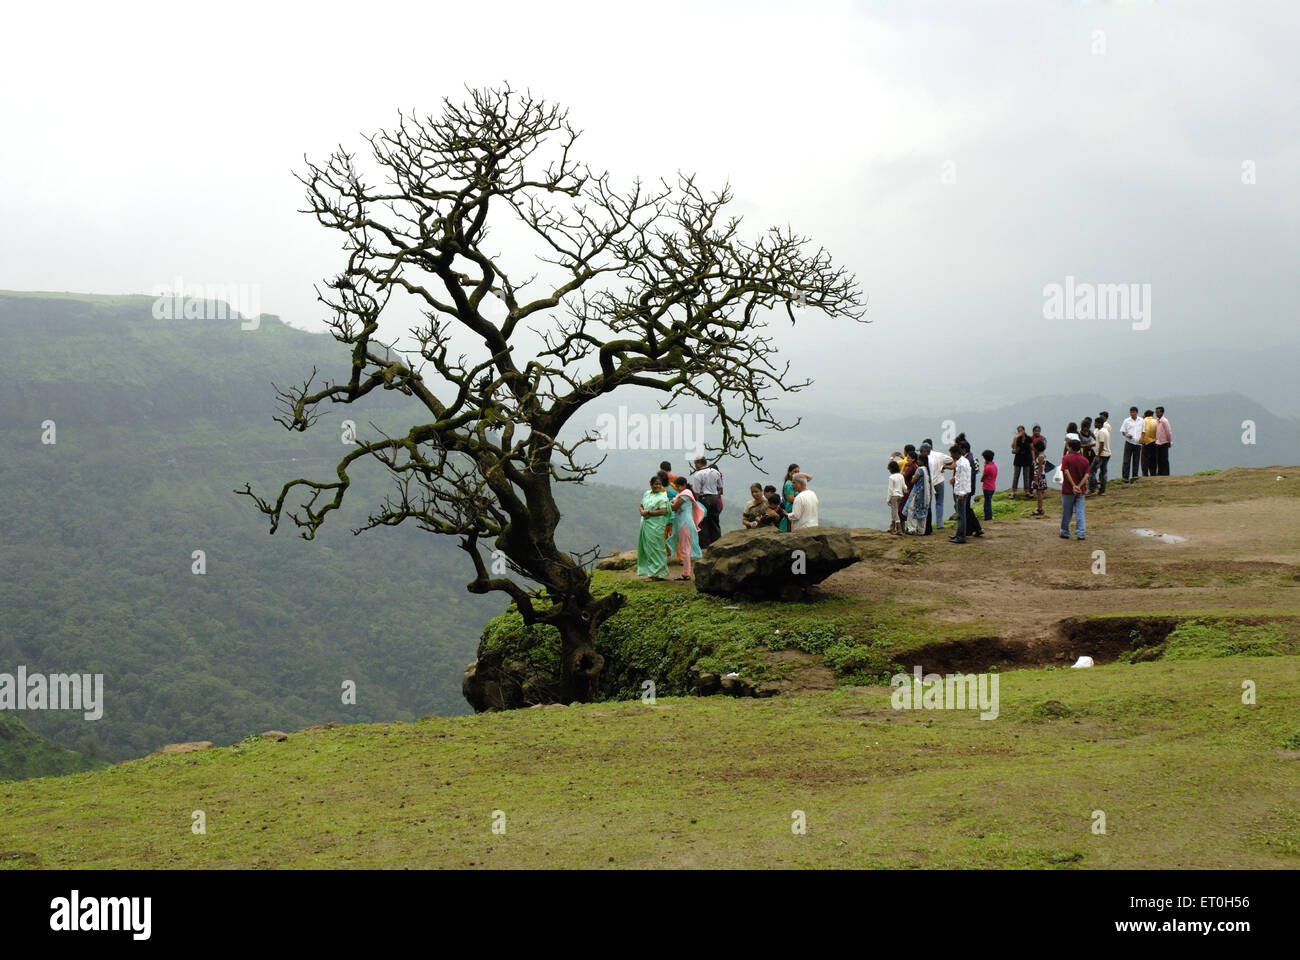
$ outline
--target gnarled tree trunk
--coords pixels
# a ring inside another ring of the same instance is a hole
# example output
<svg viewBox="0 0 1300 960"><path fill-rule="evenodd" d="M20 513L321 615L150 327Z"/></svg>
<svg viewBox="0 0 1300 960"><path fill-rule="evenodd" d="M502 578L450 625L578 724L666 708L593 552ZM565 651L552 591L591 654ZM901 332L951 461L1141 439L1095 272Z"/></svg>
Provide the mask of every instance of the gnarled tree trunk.
<svg viewBox="0 0 1300 960"><path fill-rule="evenodd" d="M622 594L612 593L598 600L590 599L576 613L563 615L554 623L561 637L560 665L562 697L565 702L592 702L599 697L599 678L604 665L604 657L596 650L595 641L601 625L625 605L626 599Z"/></svg>

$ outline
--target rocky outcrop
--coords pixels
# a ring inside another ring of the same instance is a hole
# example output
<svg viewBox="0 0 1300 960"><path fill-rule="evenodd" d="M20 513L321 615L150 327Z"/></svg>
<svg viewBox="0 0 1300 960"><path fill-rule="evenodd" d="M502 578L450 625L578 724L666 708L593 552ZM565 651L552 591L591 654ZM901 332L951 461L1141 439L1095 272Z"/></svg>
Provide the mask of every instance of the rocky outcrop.
<svg viewBox="0 0 1300 960"><path fill-rule="evenodd" d="M797 600L811 586L861 559L848 530L830 527L815 527L797 532L783 533L770 528L733 531L722 536L694 563L695 587L702 592L728 597Z"/></svg>
<svg viewBox="0 0 1300 960"><path fill-rule="evenodd" d="M193 742L177 743L166 745L154 751L150 756L182 754L210 749L215 745L210 741L197 741Z"/></svg>
<svg viewBox="0 0 1300 960"><path fill-rule="evenodd" d="M633 550L621 551L614 550L596 562L595 568L601 570L616 570L635 569L637 561L637 552Z"/></svg>
<svg viewBox="0 0 1300 960"><path fill-rule="evenodd" d="M598 631L594 647L606 663L599 678L598 699L630 699L644 695L648 679L659 697L720 694L741 697L767 697L792 689L812 688L802 678L807 665L787 664L773 670L778 654L771 649L727 660L725 669L712 662L713 671L691 668L712 658L722 638L709 625L708 603L688 593L688 584L628 591L628 605ZM798 599L812 585L879 549L865 530L857 532L862 547L845 528L821 527L787 535L774 531L738 531L722 536L695 565L696 587L703 592L760 599ZM510 610L486 624L474 662L465 669L461 692L475 712L507 710L557 702L563 693L559 675L560 638L552 626L525 626L517 611ZM822 682L816 689L834 685L834 671L822 665L820 654L813 656ZM679 622L681 601L702 607L688 622ZM602 573L602 590L624 581L628 573ZM612 562L636 563L634 551L610 556ZM891 547L894 541L881 533L881 540Z"/></svg>

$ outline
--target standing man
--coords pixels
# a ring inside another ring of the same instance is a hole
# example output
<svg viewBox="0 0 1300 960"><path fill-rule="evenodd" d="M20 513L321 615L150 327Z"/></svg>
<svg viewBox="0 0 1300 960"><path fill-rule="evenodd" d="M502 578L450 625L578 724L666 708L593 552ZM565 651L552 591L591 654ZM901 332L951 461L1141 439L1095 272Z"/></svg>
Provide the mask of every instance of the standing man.
<svg viewBox="0 0 1300 960"><path fill-rule="evenodd" d="M953 479L957 528L956 534L948 539L954 543L966 543L968 503L972 487L972 477L970 463L962 454L960 447L953 445L950 449L949 453L954 465L954 475Z"/></svg>
<svg viewBox="0 0 1300 960"><path fill-rule="evenodd" d="M1011 489L1011 498L1016 500L1016 491L1023 474L1023 488L1028 499L1030 495L1030 484L1034 468L1033 463L1034 456L1032 448L1033 441L1023 425L1019 425L1010 450L1013 454L1013 471Z"/></svg>
<svg viewBox="0 0 1300 960"><path fill-rule="evenodd" d="M722 493L722 477L716 467L708 466L706 458L700 456L695 461L696 471L690 477L691 486L700 504L706 508L707 513L699 528L699 534L702 548L707 548L721 536L719 517L720 513L720 500Z"/></svg>
<svg viewBox="0 0 1300 960"><path fill-rule="evenodd" d="M807 485L810 478L805 474L799 473L792 478L796 493L793 510L790 515L792 531L818 526L818 511L819 503L817 495Z"/></svg>
<svg viewBox="0 0 1300 960"><path fill-rule="evenodd" d="M1098 414L1094 429L1094 436L1096 443L1096 454L1093 459L1089 477L1089 492L1104 495L1107 481L1108 463L1111 455L1110 440L1110 429L1107 412L1103 411Z"/></svg>
<svg viewBox="0 0 1300 960"><path fill-rule="evenodd" d="M1155 413L1157 419L1155 444L1156 458L1156 474L1160 476L1168 476L1170 472L1169 465L1169 456L1172 436L1170 423L1164 415L1164 410L1163 406L1156 406Z"/></svg>
<svg viewBox="0 0 1300 960"><path fill-rule="evenodd" d="M1122 475L1124 483L1135 483L1139 475L1142 446L1141 441L1143 429L1143 421L1138 416L1138 410L1137 406L1131 406L1129 416L1121 423L1121 433L1125 443L1123 452Z"/></svg>
<svg viewBox="0 0 1300 960"><path fill-rule="evenodd" d="M1075 531L1078 540L1085 540L1085 512L1084 507L1089 463L1081 452L1081 442L1077 439L1073 439L1068 442L1068 453L1062 458L1061 468L1063 477L1062 494L1062 513L1060 538L1070 540L1069 529L1071 514L1076 516Z"/></svg>
<svg viewBox="0 0 1300 960"><path fill-rule="evenodd" d="M922 446L922 452L927 455L929 476L932 483L933 511L933 529L942 529L944 525L944 502L946 479L943 475L944 471L952 467L952 459L940 451L932 449L930 441L926 441Z"/></svg>
<svg viewBox="0 0 1300 960"><path fill-rule="evenodd" d="M958 435L957 439L961 455L970 464L970 479L971 493L967 496L965 505L967 510L966 525L966 533L978 537L983 537L982 526L973 508L974 492L979 473L979 469L972 453L970 445L963 433Z"/></svg>
<svg viewBox="0 0 1300 960"><path fill-rule="evenodd" d="M1155 446L1157 423L1154 412L1149 409L1143 413L1141 441L1142 450L1141 454L1142 476L1151 476L1156 475L1156 463Z"/></svg>

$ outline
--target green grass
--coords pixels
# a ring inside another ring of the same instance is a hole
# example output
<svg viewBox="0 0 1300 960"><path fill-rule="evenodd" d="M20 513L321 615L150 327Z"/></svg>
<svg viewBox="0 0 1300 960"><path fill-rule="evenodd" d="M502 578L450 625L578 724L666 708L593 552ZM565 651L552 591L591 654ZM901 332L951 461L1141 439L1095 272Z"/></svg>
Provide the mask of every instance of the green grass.
<svg viewBox="0 0 1300 960"><path fill-rule="evenodd" d="M256 742L194 754L132 761L101 772L0 785L0 866L56 868L341 867L633 867L1300 868L1300 820L1294 811L1300 764L1292 755L1300 712L1300 656L1252 660L1248 674L1262 691L1256 707L1240 703L1241 660L1225 659L1002 674L999 718L987 721L968 711L894 711L887 692L858 689L768 700L717 698L662 699L654 706L625 702L303 732L282 743ZM1106 834L1091 832L1095 810L1106 813ZM806 835L791 833L794 811L806 816ZM207 834L192 833L192 814L202 810ZM505 816L505 834L492 832L494 810Z"/></svg>
<svg viewBox="0 0 1300 960"><path fill-rule="evenodd" d="M1019 500L1012 500L1008 491L996 491L993 502L993 516L995 520L1010 518L1016 518L1030 516L1037 508L1037 499L1026 500L1021 490ZM1059 492L1050 489L1044 496L1044 509L1052 502L1049 495L1056 494L1057 505L1059 508ZM982 502L976 502L974 506L978 516L983 520L983 507Z"/></svg>
<svg viewBox="0 0 1300 960"><path fill-rule="evenodd" d="M601 681L602 695L610 699L640 698L644 679L654 680L658 694L669 696L690 694L690 667L698 663L701 672L723 674L735 671L757 681L782 678L784 669L765 656L767 651L790 649L821 655L845 684L878 682L901 669L901 658L909 650L935 642L980 634L986 628L979 624L957 625L920 619L917 611L898 604L866 605L859 598L825 593L802 602L764 601L739 603L683 588L667 595L665 585L595 572L594 589L598 596L616 589L628 597L628 605L599 629L596 646L608 662ZM487 623L482 640L485 649L500 651L506 660L524 664L530 670L558 670L559 634L549 626L526 628L514 607Z"/></svg>
<svg viewBox="0 0 1300 960"><path fill-rule="evenodd" d="M661 696L689 693L689 668L697 662L704 672L726 673L736 671L758 680L780 676L762 655L767 650L791 647L819 653L838 637L837 622L857 605L855 599L846 597L828 597L806 602L755 602L739 604L684 588L666 596L664 586L597 572L594 581L597 596L616 589L629 599L626 607L600 628L596 648L606 656L608 665L602 677L602 692L613 699L641 696L643 679L652 679ZM534 669L555 670L558 664L558 633L551 627L525 627L514 607L486 625L482 644Z"/></svg>
<svg viewBox="0 0 1300 960"><path fill-rule="evenodd" d="M598 596L616 589L628 596L628 605L598 631L597 648L607 660L600 691L605 700L640 699L644 680L653 680L659 696L690 695L693 664L704 673L738 673L756 682L787 677L787 668L768 657L768 651L792 649L821 656L843 685L887 683L890 675L910 669L905 662L910 652L934 643L988 636L990 626L980 621L960 623L923 615L934 611L897 602L870 602L851 596L823 593L802 602L738 602L598 571L593 582ZM1124 653L1123 662L1163 658L1179 660L1300 654L1300 619L1277 610L1260 626L1239 611L1205 610L1193 612L1126 611L1098 615L1087 619L1169 618L1184 621L1164 642ZM513 608L486 623L482 646L525 668L521 673L558 670L559 634L551 627L526 628ZM906 565L929 562L927 551L904 545L898 561Z"/></svg>
<svg viewBox="0 0 1300 960"><path fill-rule="evenodd" d="M1243 656L1248 657L1274 656L1300 653L1300 639L1295 622L1269 622L1261 624L1240 623L1231 620L1193 619L1182 623L1167 637L1164 660L1188 660Z"/></svg>

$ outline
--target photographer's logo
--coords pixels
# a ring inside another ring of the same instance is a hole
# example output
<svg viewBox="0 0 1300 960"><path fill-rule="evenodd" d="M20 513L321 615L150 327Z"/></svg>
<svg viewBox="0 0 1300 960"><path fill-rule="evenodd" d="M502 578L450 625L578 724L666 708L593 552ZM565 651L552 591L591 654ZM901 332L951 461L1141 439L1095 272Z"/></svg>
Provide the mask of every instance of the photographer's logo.
<svg viewBox="0 0 1300 960"><path fill-rule="evenodd" d="M1066 276L1065 284L1052 283L1043 286L1043 318L1050 320L1130 320L1134 330L1147 330L1151 325L1152 284L1118 283L1108 284L1076 283L1074 276Z"/></svg>
<svg viewBox="0 0 1300 960"><path fill-rule="evenodd" d="M103 674L54 674L28 673L26 666L18 666L16 674L0 673L0 710L84 710L84 719L91 721L100 719L103 714Z"/></svg>
<svg viewBox="0 0 1300 960"><path fill-rule="evenodd" d="M156 298L152 308L153 318L160 320L192 319L197 320L217 320L240 319L242 330L256 330L260 324L260 286L255 284L185 284L182 277L176 277L173 285L155 284L150 293Z"/></svg>
<svg viewBox="0 0 1300 960"><path fill-rule="evenodd" d="M999 712L999 679L997 674L951 674L944 676L933 674L922 675L922 667L914 666L913 675L897 674L891 678L890 685L896 688L890 697L893 709L948 709L953 710L980 709L980 720L996 719Z"/></svg>
<svg viewBox="0 0 1300 960"><path fill-rule="evenodd" d="M596 417L596 429L599 435L595 442L599 450L651 450L680 451L692 456L704 456L704 442L705 416L699 413L692 415L657 413L649 415L638 413L629 414L627 407L620 404L617 416L611 413L603 413Z"/></svg>
<svg viewBox="0 0 1300 960"><path fill-rule="evenodd" d="M134 940L149 940L151 933L151 897L81 897L78 890L73 889L69 897L58 897L51 901L50 930L60 932L96 931L100 932L131 931Z"/></svg>

